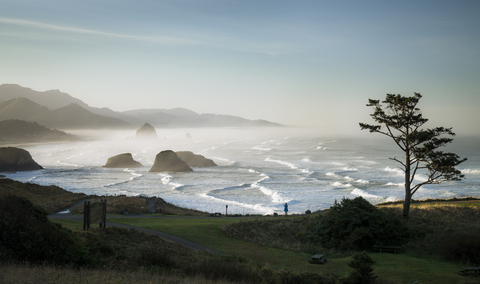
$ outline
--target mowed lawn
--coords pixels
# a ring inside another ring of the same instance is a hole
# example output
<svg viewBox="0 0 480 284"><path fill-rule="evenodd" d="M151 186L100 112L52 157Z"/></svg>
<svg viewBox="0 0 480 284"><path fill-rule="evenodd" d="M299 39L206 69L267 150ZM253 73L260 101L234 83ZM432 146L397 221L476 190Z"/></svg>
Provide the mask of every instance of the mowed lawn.
<svg viewBox="0 0 480 284"><path fill-rule="evenodd" d="M321 273L336 273L340 275L347 275L352 269L348 266L351 256L339 257L330 257L325 265L317 265L309 264L308 259L312 256L309 254L265 247L251 243L227 237L221 231L221 227L225 224L240 221L236 218L117 218L109 218L109 221L131 225L160 231L177 236L228 254L247 258L280 269L299 271L305 271ZM374 273L383 279L397 280L401 283L439 283L462 283L468 281L480 283L480 279L462 277L457 274L459 268L466 265L442 261L430 256L422 255L415 252L405 252L400 254L382 253L370 253L371 257L377 262ZM323 253L319 249L318 253Z"/></svg>

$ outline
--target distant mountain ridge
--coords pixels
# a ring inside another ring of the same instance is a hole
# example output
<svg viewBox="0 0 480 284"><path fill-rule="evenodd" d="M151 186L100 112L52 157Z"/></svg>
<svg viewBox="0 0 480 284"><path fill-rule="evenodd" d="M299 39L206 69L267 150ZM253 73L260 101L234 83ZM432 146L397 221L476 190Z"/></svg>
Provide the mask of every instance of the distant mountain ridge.
<svg viewBox="0 0 480 284"><path fill-rule="evenodd" d="M200 114L184 108L164 109L142 109L117 112L107 108L98 108L92 107L80 100L57 90L53 90L42 92L37 91L14 84L2 84L0 88L0 120L11 119L18 119L35 122L48 127L61 129L110 128L137 128L145 123L161 128L198 127L278 127L284 125L264 120L250 120L236 116L211 114Z"/></svg>
<svg viewBox="0 0 480 284"><path fill-rule="evenodd" d="M35 122L41 125L49 128L64 129L89 129L114 128L118 129L132 127L129 123L119 119L95 114L85 109L76 103L72 103L66 106L54 110L50 110L46 107L22 97L14 99L4 102L0 102L0 121L5 120L16 119L31 122Z"/></svg>
<svg viewBox="0 0 480 284"><path fill-rule="evenodd" d="M11 120L6 120L0 121L0 143L23 143L53 141L70 141L79 140L79 138L75 136L55 129L51 130L44 126L42 126L35 122L28 122L20 120L13 119Z"/></svg>

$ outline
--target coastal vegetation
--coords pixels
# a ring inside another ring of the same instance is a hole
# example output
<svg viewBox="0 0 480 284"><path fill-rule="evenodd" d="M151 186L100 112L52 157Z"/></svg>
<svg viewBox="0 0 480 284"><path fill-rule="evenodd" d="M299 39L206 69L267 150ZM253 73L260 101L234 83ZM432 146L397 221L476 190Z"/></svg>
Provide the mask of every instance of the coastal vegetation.
<svg viewBox="0 0 480 284"><path fill-rule="evenodd" d="M405 156L405 159L390 158L400 165L405 177L405 194L403 212L403 218L409 219L410 204L412 197L421 186L431 184L439 184L448 181L458 181L465 177L460 170L454 168L468 159L465 158L461 159L457 154L437 150L453 141L452 138L441 137L445 135L456 136L451 128L439 127L428 129L420 128L429 121L422 116L421 110L416 106L422 97L420 93L416 93L411 97L406 97L399 95L387 94L385 100L381 104L379 100L375 100L369 99L367 106L373 107L374 111L370 116L380 125L372 125L364 123L359 124L362 130L368 130L372 133L379 133L393 139L397 146L401 149ZM414 184L415 179L420 173L424 173L427 178Z"/></svg>
<svg viewBox="0 0 480 284"><path fill-rule="evenodd" d="M477 221L480 216L480 206L428 205L412 206L412 216L407 224L402 221L401 204L389 204L373 206L361 198L351 200L345 199L333 205L331 209L306 216L279 217L207 218L123 218L120 214L108 220L166 232L212 248L227 255L221 256L195 250L131 229L108 228L81 231L81 222L55 219L53 224L46 217L46 212L20 195L38 196L42 189L52 191L52 196L66 194L55 187L46 187L3 180L0 199L6 204L16 204L24 209L9 210L12 205L0 206L3 211L2 222L15 218L15 222L28 224L27 219L36 220L49 229L44 231L45 236L62 236L66 240L72 240L78 249L76 255L68 254L68 260L58 258L36 259L31 256L20 259L6 259L9 255L2 238L0 273L2 283L142 283L353 283L364 276L376 283L412 283L416 281L442 283L475 283L476 278L466 278L456 274L460 266L479 264L478 250L480 229ZM401 230L390 233L399 236L395 244L402 245L402 254L373 253L368 243L360 241L362 234L381 238L382 226L400 226ZM328 263L323 265L311 265L307 260L314 253L328 254ZM28 230L4 225L1 236L14 236L15 230L25 232L27 236L33 236ZM343 232L328 231L328 223L346 228ZM43 242L47 244L53 237L32 238L30 243ZM333 236L344 241L335 242L323 236ZM363 227L359 217L364 215L363 226L372 227L371 232ZM460 204L475 204L480 202L472 199ZM30 246L31 254L42 252ZM123 197L127 199L143 199L139 197Z"/></svg>

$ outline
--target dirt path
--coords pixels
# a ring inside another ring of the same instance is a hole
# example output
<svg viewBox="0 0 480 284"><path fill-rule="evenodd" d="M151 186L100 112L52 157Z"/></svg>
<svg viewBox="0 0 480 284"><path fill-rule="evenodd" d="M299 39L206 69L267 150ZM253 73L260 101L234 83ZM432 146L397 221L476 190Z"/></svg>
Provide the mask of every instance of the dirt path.
<svg viewBox="0 0 480 284"><path fill-rule="evenodd" d="M115 227L131 229L131 228L166 239L170 241L176 242L188 247L198 250L207 251L217 255L225 255L224 253L217 251L213 249L187 240L179 237L162 232L158 231L135 226L127 225L108 221L108 215L106 225ZM56 213L48 216L49 219L61 219L74 220L78 221L83 222L83 216L75 215L71 215L67 213ZM88 200L82 200L73 206L62 212L71 211L72 208L83 205L85 201L90 201ZM147 215L130 215L127 217L148 218L153 218ZM159 217L162 218L177 218L175 217ZM187 216L183 218L188 218Z"/></svg>

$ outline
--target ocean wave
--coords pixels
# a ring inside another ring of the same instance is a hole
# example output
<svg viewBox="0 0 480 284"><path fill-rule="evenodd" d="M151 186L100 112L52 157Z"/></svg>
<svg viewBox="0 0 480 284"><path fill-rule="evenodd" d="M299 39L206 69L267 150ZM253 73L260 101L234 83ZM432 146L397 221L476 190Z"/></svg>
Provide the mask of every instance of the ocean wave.
<svg viewBox="0 0 480 284"><path fill-rule="evenodd" d="M387 185L390 186L395 186L402 187L406 184L402 183L398 183L388 182Z"/></svg>
<svg viewBox="0 0 480 284"><path fill-rule="evenodd" d="M61 160L57 160L57 162L56 160L57 164L59 164L63 166L76 167L81 167L80 165L71 163L62 162ZM67 160L66 158L65 160Z"/></svg>
<svg viewBox="0 0 480 284"><path fill-rule="evenodd" d="M265 205L259 204L253 204L245 203L218 198L207 193L202 193L198 195L201 198L206 198L211 200L217 202L231 206L231 205L235 206L239 206L239 207L252 209L256 211L260 211L262 215L263 213L264 215L268 214L272 214L272 209L264 206Z"/></svg>
<svg viewBox="0 0 480 284"><path fill-rule="evenodd" d="M239 185L230 186L219 189L212 190L209 192L214 193L221 193L221 192L237 190L239 189L250 188L252 185L248 183L243 183Z"/></svg>
<svg viewBox="0 0 480 284"><path fill-rule="evenodd" d="M270 151L273 149L271 148L266 148L259 146L255 146L251 148L251 149L255 150L266 151Z"/></svg>
<svg viewBox="0 0 480 284"><path fill-rule="evenodd" d="M102 186L105 187L112 187L123 184L130 182L143 176L142 174L139 174L133 171L128 169L124 169L124 171L131 173L133 176L131 177L127 180L125 180L117 182L104 185Z"/></svg>
<svg viewBox="0 0 480 284"><path fill-rule="evenodd" d="M263 173L259 175L263 178L251 184L251 187L259 190L264 194L271 197L272 202L276 203L280 202L284 202L284 200L277 190L275 191L268 188L264 186L260 185L260 183L270 178L267 174Z"/></svg>
<svg viewBox="0 0 480 284"><path fill-rule="evenodd" d="M357 168L349 167L345 167L344 166L343 171L347 171L351 172L358 171L358 169Z"/></svg>
<svg viewBox="0 0 480 284"><path fill-rule="evenodd" d="M398 199L399 198L392 196L388 196L390 197L387 197L386 201L388 202L397 201Z"/></svg>
<svg viewBox="0 0 480 284"><path fill-rule="evenodd" d="M297 169L299 168L292 163L280 160L270 159L271 158L266 158L265 161L269 162L273 162L283 165L290 167L292 169Z"/></svg>
<svg viewBox="0 0 480 284"><path fill-rule="evenodd" d="M287 166L293 169L297 169L299 168L292 163L280 160L276 160L268 158L266 158L265 161L278 163L279 164Z"/></svg>
<svg viewBox="0 0 480 284"><path fill-rule="evenodd" d="M177 190L184 188L185 186L184 184L169 182L168 185L172 186L172 189Z"/></svg>
<svg viewBox="0 0 480 284"><path fill-rule="evenodd" d="M463 174L480 174L480 169L462 169L461 172Z"/></svg>
<svg viewBox="0 0 480 284"><path fill-rule="evenodd" d="M236 161L231 160L224 158L219 157L215 157L212 159L217 160L223 161L229 163L228 165L233 165Z"/></svg>
<svg viewBox="0 0 480 284"><path fill-rule="evenodd" d="M340 182L334 182L332 185L337 188L341 187L342 188L347 188L352 186L352 185L348 183L346 184L344 184Z"/></svg>
<svg viewBox="0 0 480 284"><path fill-rule="evenodd" d="M160 177L161 175L161 180L164 185L165 185L169 184L172 178L172 176L168 174L164 173L159 173Z"/></svg>
<svg viewBox="0 0 480 284"><path fill-rule="evenodd" d="M383 197L376 195L368 193L363 190L356 188L351 192L351 194L367 198L383 198Z"/></svg>
<svg viewBox="0 0 480 284"><path fill-rule="evenodd" d="M384 170L384 171L391 172L401 175L405 174L404 173L404 171L398 168L394 168L386 167Z"/></svg>
<svg viewBox="0 0 480 284"><path fill-rule="evenodd" d="M369 183L371 183L367 180L359 179L358 178L355 182L364 184Z"/></svg>

